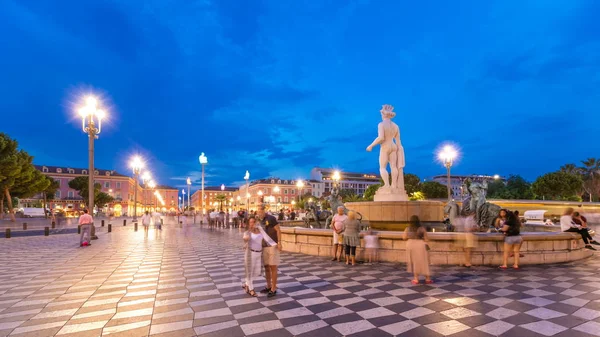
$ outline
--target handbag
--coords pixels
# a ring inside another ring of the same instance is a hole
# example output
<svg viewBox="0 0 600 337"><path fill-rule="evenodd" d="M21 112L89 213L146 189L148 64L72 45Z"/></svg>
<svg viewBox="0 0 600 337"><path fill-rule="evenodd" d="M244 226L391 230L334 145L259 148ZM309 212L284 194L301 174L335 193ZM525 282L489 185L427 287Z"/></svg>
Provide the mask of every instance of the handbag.
<svg viewBox="0 0 600 337"><path fill-rule="evenodd" d="M343 242L343 234L338 234L338 244L342 244Z"/></svg>

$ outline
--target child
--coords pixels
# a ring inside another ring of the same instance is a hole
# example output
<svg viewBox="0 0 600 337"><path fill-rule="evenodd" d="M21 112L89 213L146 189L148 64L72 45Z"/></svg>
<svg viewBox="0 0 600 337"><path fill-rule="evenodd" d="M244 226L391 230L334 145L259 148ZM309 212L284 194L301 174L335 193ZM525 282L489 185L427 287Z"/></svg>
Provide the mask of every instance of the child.
<svg viewBox="0 0 600 337"><path fill-rule="evenodd" d="M373 261L377 262L378 237L377 235L373 234L372 230L370 228L364 236L365 250L365 259L369 264L373 263Z"/></svg>

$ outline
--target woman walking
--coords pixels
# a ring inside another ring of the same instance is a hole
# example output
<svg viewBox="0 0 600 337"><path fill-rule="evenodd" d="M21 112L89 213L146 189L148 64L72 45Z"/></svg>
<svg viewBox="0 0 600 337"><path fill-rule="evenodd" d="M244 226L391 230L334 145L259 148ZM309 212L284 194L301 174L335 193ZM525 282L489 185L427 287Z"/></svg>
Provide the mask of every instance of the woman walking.
<svg viewBox="0 0 600 337"><path fill-rule="evenodd" d="M404 234L404 239L408 240L406 244L407 260L407 271L413 273L414 277L411 283L416 285L419 284L419 275L425 275L425 284L429 284L433 283L430 277L429 257L428 255L427 236L425 228L421 225L420 220L415 214L410 219L410 223Z"/></svg>
<svg viewBox="0 0 600 337"><path fill-rule="evenodd" d="M508 259L510 251L514 252L514 260L513 269L519 269L520 247L522 242L522 238L520 235L520 222L518 218L513 214L515 213L509 211L506 216L506 220L501 230L505 235L504 240L503 264L498 268L503 269L507 269Z"/></svg>
<svg viewBox="0 0 600 337"><path fill-rule="evenodd" d="M257 297L255 290L254 292L253 278L259 276L261 272L262 258L262 247L263 237L256 225L256 220L253 216L248 219L248 231L245 232L243 238L246 244L245 265L245 281L242 286L250 296Z"/></svg>
<svg viewBox="0 0 600 337"><path fill-rule="evenodd" d="M356 247L360 245L360 241L359 236L360 229L359 228L360 224L358 220L356 220L356 214L352 211L348 212L346 221L344 223L345 231L344 229L343 243L345 247L345 255L346 265L352 264L354 267L355 263Z"/></svg>

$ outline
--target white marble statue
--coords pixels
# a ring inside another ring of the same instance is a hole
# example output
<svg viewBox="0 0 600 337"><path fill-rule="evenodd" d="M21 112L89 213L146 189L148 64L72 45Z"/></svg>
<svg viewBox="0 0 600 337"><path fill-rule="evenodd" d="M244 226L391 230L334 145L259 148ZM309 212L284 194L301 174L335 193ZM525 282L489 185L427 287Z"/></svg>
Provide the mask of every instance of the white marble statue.
<svg viewBox="0 0 600 337"><path fill-rule="evenodd" d="M383 186L379 188L374 197L374 201L404 201L408 200L404 185L403 169L405 165L404 150L400 141L400 133L398 125L391 121L395 114L393 106L386 104L381 109L382 122L378 123L378 137L365 149L370 152L374 146L380 144L380 154L379 158L380 174L384 182ZM387 170L388 163L390 165L391 177L391 184L390 181L390 175Z"/></svg>

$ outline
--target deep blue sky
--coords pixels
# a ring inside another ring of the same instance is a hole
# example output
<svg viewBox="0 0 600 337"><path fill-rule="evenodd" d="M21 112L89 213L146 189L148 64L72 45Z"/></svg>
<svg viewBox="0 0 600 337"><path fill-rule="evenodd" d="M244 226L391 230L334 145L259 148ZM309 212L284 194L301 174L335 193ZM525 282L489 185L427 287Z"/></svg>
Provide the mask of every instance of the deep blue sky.
<svg viewBox="0 0 600 337"><path fill-rule="evenodd" d="M141 152L161 184L181 185L188 174L199 180L198 156L202 150L209 156L207 185L240 182L247 168L254 178L276 175L287 178L307 177L312 166L336 167L348 171L377 171L377 151L368 154L364 148L375 138L381 104L394 104L407 158L406 171L425 177L445 172L435 160L436 147L448 140L460 145L462 156L453 169L455 173L502 174L518 173L530 180L563 164L599 155L600 89L600 2L594 1L370 1L214 0L180 1L0 0L0 109L2 116L0 130L12 136L42 164L82 167L87 165L87 143L74 110L79 96L92 91L103 96L110 115L96 144L96 166L128 173L127 162L132 154Z"/></svg>

